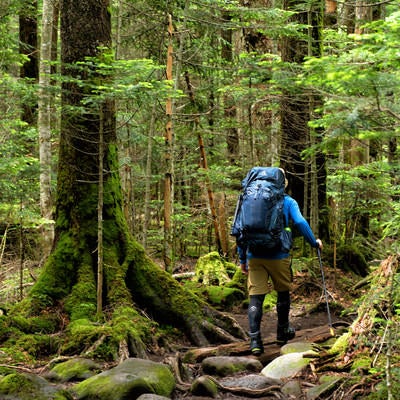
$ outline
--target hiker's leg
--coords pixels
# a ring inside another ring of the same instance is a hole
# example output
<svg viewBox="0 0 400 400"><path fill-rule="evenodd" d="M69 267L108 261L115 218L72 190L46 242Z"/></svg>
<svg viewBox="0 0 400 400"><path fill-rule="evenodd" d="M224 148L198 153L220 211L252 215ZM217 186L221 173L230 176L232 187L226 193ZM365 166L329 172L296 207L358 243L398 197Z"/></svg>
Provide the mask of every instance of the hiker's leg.
<svg viewBox="0 0 400 400"><path fill-rule="evenodd" d="M263 344L260 330L263 311L262 307L264 299L268 289L268 282L269 276L264 267L264 263L262 259L250 259L249 264L248 284L249 298L248 316L249 324L250 349L253 354L258 355L263 352Z"/></svg>
<svg viewBox="0 0 400 400"><path fill-rule="evenodd" d="M268 267L274 287L277 292L277 303L276 307L278 319L277 324L277 340L278 344L285 344L288 340L293 339L295 335L295 331L289 324L290 298L290 294L291 284L293 280L293 276L291 266L291 259L289 258L278 260L269 260Z"/></svg>
<svg viewBox="0 0 400 400"><path fill-rule="evenodd" d="M289 340L293 339L295 336L295 329L289 325L290 298L290 294L289 291L279 291L277 294L277 303L276 307L278 319L277 324L277 340L278 344L285 344Z"/></svg>
<svg viewBox="0 0 400 400"><path fill-rule="evenodd" d="M263 353L263 346L260 329L263 311L263 302L266 295L250 295L249 300L248 315L249 325L250 347L251 352L256 355Z"/></svg>

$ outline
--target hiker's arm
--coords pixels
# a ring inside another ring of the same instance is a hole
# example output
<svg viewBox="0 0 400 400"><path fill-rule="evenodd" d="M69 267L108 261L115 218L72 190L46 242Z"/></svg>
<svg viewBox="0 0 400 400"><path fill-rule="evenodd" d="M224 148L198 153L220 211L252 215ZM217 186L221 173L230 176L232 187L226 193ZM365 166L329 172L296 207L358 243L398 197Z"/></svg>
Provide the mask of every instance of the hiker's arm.
<svg viewBox="0 0 400 400"><path fill-rule="evenodd" d="M237 246L237 248L239 259L241 269L243 273L247 273L247 249L245 249L239 246Z"/></svg>
<svg viewBox="0 0 400 400"><path fill-rule="evenodd" d="M316 239L308 223L301 213L297 202L291 197L289 205L289 216L292 220L294 225L300 232L311 246L315 248L322 248L322 243L320 239Z"/></svg>

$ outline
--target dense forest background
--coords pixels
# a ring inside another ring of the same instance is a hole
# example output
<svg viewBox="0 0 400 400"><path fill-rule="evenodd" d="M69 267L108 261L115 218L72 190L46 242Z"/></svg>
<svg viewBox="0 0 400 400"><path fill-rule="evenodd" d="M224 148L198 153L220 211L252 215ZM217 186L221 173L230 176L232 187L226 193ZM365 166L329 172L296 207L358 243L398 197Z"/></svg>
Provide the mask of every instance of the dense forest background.
<svg viewBox="0 0 400 400"><path fill-rule="evenodd" d="M213 250L235 261L234 243L229 233L241 181L249 168L255 165L279 165L286 169L289 180L289 191L297 200L315 232L325 243L325 253L332 265L366 275L368 262L398 251L397 237L400 215L398 199L399 69L398 41L400 25L399 2L356 1L352 2L320 1L193 1L166 2L156 1L114 1L109 7L112 24L112 46L75 64L74 83L85 93L79 105L72 106L76 117L88 118L84 107L106 101L115 101L119 164L123 195L123 209L130 231L150 256L171 272L179 268L186 258L196 258ZM53 221L60 142L62 84L68 79L62 72L59 33L59 3L49 1L1 1L0 22L0 85L2 118L0 122L0 197L2 301L23 297L50 250L53 238ZM83 180L98 183L100 174L88 174ZM11 276L19 288L12 294L7 281ZM84 161L89 145L77 149ZM82 78L95 70L90 80ZM296 248L304 254L301 243Z"/></svg>
<svg viewBox="0 0 400 400"><path fill-rule="evenodd" d="M106 361L145 356L150 345L161 348L167 335L184 334L189 343L200 347L247 339L245 331L231 318L171 275L191 268L199 257L215 251L235 276L236 251L230 230L241 182L249 169L258 164L284 167L289 181L288 192L296 199L316 235L324 241L323 261L334 269L335 277L357 276L357 288L371 285L356 302L359 308L340 355L346 360L361 352L369 359L375 350L374 365L368 361L368 373L387 375L387 393L391 393L391 365L398 376L397 348L399 305L398 255L399 205L399 62L400 2L367 0L344 1L240 0L123 1L95 0L0 0L0 277L0 329L1 359L6 363L32 364L35 358L84 353ZM300 237L295 237L294 256L308 266L315 257Z"/></svg>

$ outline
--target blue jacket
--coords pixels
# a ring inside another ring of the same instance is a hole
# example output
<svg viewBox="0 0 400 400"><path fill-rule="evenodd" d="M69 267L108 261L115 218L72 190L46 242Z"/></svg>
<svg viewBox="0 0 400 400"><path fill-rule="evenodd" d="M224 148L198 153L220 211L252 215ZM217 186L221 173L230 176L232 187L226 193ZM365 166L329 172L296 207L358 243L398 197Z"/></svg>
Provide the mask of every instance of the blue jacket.
<svg viewBox="0 0 400 400"><path fill-rule="evenodd" d="M297 201L288 195L285 195L283 208L283 212L285 217L285 221L292 221L294 225L304 237L307 241L312 247L317 248L318 246L316 239L308 223L301 213L298 205ZM249 259L254 258L277 259L283 259L289 257L289 253L281 251L272 253L267 249L263 252L257 252L257 256L253 255L249 249L238 246L237 250L239 255L239 260L241 264L245 264Z"/></svg>

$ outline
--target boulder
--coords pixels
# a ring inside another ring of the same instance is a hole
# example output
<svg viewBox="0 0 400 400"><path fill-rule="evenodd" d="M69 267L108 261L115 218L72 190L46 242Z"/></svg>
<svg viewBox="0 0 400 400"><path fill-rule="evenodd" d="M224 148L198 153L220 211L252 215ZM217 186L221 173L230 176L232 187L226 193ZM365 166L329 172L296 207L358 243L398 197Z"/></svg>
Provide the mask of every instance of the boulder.
<svg viewBox="0 0 400 400"><path fill-rule="evenodd" d="M219 381L221 385L228 388L239 387L248 389L253 390L259 390L264 389L271 386L278 386L282 385L281 380L274 379L264 376L260 374L248 374L248 375L229 377L224 378Z"/></svg>
<svg viewBox="0 0 400 400"><path fill-rule="evenodd" d="M225 376L232 375L239 372L244 371L259 372L262 370L263 366L259 360L253 358L245 357L219 356L205 358L201 363L202 369L205 373L212 375Z"/></svg>
<svg viewBox="0 0 400 400"><path fill-rule="evenodd" d="M63 400L73 400L73 397L68 392L53 385L48 382L43 378L34 374L26 373L13 373L1 378L0 383L0 399L5 400Z"/></svg>
<svg viewBox="0 0 400 400"><path fill-rule="evenodd" d="M304 353L288 353L290 354L285 354L275 359L265 367L261 372L264 376L275 379L281 379L290 378L296 375L307 366L310 362L310 358L304 357Z"/></svg>
<svg viewBox="0 0 400 400"><path fill-rule="evenodd" d="M136 358L129 358L116 367L101 373L79 383L73 387L73 391L79 400L109 400L136 399L141 395L146 393L159 395L169 397L174 389L176 384L174 376L168 366L148 360Z"/></svg>
<svg viewBox="0 0 400 400"><path fill-rule="evenodd" d="M218 386L210 377L203 375L194 380L192 383L191 388L190 390L193 395L205 397L210 397L214 398L217 397L218 393Z"/></svg>
<svg viewBox="0 0 400 400"><path fill-rule="evenodd" d="M91 360L83 358L75 358L58 364L53 367L46 376L47 379L60 382L77 381L81 381L89 378L95 375L101 371L101 366Z"/></svg>

